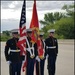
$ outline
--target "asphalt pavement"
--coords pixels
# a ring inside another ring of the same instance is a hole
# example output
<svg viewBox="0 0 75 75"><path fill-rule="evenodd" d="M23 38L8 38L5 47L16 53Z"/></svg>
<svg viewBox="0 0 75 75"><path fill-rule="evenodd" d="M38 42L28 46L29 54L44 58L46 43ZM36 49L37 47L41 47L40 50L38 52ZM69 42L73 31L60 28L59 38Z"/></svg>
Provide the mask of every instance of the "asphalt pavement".
<svg viewBox="0 0 75 75"><path fill-rule="evenodd" d="M56 74L55 75L74 75L74 42L73 41L67 42L67 43L62 41L62 42L60 41L58 45L59 47L58 48L59 50L58 50L58 56L57 56L57 60L56 60ZM5 57L4 57L4 46L5 46L5 42L1 42L1 75L9 75L9 67L8 68L9 64L7 64L6 60L5 60ZM48 70L47 70L47 60L45 61L45 70L44 71L45 74L44 75L48 75ZM25 72L21 72L22 74L21 75L25 75ZM36 75L36 74L33 74ZM68 40L67 40L68 41ZM35 73L35 72L34 73Z"/></svg>

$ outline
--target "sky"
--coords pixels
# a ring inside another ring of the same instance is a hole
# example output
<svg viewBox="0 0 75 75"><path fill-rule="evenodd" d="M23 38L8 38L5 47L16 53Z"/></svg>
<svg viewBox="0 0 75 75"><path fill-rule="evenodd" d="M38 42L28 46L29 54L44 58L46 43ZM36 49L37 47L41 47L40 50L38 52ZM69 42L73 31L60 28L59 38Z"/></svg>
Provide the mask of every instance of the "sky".
<svg viewBox="0 0 75 75"><path fill-rule="evenodd" d="M23 1L1 1L1 32L7 30L18 29L19 27L19 23L21 14L22 4L23 6ZM64 12L66 11L62 10L61 9L65 3L66 4L69 5L74 3L74 1L36 1L36 4L38 16L39 21L44 19L44 14L54 12ZM29 28L32 16L33 2L34 1L26 1L26 28ZM42 27L44 26L39 23L40 30Z"/></svg>

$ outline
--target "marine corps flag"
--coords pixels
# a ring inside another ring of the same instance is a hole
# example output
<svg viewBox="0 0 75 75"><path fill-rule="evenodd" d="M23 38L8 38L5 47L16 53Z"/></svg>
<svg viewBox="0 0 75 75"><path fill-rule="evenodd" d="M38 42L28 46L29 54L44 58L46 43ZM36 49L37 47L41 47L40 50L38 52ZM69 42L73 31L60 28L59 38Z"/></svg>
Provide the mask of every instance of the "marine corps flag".
<svg viewBox="0 0 75 75"><path fill-rule="evenodd" d="M32 37L32 42L35 43L36 41L38 48L38 53L39 57L42 57L44 53L42 46L42 44L40 43L42 43L39 37L39 24L37 12L36 7L36 0L34 0L33 10L32 15L31 23L30 24L30 28L32 28L32 35L31 39Z"/></svg>
<svg viewBox="0 0 75 75"><path fill-rule="evenodd" d="M32 42L36 42L37 40L39 29L39 25L37 12L36 7L36 0L34 0L33 10L32 15L31 23L30 24L30 29L31 27L33 31L32 34Z"/></svg>

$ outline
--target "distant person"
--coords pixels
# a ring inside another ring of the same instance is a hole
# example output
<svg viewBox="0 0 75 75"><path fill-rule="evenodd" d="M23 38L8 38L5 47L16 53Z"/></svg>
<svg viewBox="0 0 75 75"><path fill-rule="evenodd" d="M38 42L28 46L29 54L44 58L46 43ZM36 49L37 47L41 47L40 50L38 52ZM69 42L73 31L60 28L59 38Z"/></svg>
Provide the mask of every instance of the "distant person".
<svg viewBox="0 0 75 75"><path fill-rule="evenodd" d="M49 75L55 75L55 68L56 60L58 52L58 43L56 38L54 37L55 29L52 29L47 32L49 32L49 36L50 37L46 38L45 42L47 50L48 58L48 71Z"/></svg>
<svg viewBox="0 0 75 75"><path fill-rule="evenodd" d="M18 36L18 31L12 31L12 38L8 40L7 41L5 47L5 52L4 50L6 60L9 65L9 75L21 75L21 69L22 61L24 58L25 57L20 55L20 50L17 46L17 43L19 39Z"/></svg>

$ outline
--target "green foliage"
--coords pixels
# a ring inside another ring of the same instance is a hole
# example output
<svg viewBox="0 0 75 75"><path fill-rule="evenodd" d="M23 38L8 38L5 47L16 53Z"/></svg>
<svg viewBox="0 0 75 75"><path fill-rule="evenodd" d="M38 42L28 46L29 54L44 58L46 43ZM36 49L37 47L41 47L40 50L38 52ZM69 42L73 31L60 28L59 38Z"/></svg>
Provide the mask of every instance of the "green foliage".
<svg viewBox="0 0 75 75"><path fill-rule="evenodd" d="M73 4L71 5L65 5L61 8L64 10L66 10L67 14L65 15L72 17L74 17L75 11L74 12L75 5Z"/></svg>
<svg viewBox="0 0 75 75"><path fill-rule="evenodd" d="M56 30L55 34L55 38L56 37L59 39L74 39L74 31L75 33L74 28L74 22L73 18L63 18L61 19L54 24L46 26L43 27L42 30L45 34L44 33L44 38L48 37L48 32L46 32L50 29L55 29Z"/></svg>
<svg viewBox="0 0 75 75"><path fill-rule="evenodd" d="M54 29L53 28L56 30L55 37L57 37L59 39L74 39L75 38L74 35L75 30L74 29L74 23L75 11L73 10L75 6L75 5L71 4L73 5L65 5L61 8L64 10L66 10L66 13L64 14L59 12L55 12L53 15L53 13L49 13L45 14L44 19L44 21L41 21L39 22L45 26L41 29L44 33L45 31L44 38L48 37L48 32L46 32L50 29ZM66 14L66 15L65 16L65 14Z"/></svg>
<svg viewBox="0 0 75 75"><path fill-rule="evenodd" d="M67 4L66 6L65 4L62 8L63 10L64 8L64 10L68 8Z"/></svg>
<svg viewBox="0 0 75 75"><path fill-rule="evenodd" d="M59 12L55 12L54 15L54 20L55 22L59 20L65 16L63 14Z"/></svg>
<svg viewBox="0 0 75 75"><path fill-rule="evenodd" d="M10 32L11 31L6 31L8 30L4 31L3 30L0 41L5 41L9 39L10 37L11 39Z"/></svg>
<svg viewBox="0 0 75 75"><path fill-rule="evenodd" d="M74 39L74 20L71 18L64 18L60 20L55 24L56 32L60 37L63 36L63 38L68 39Z"/></svg>
<svg viewBox="0 0 75 75"><path fill-rule="evenodd" d="M54 28L54 25L52 24L50 25L44 26L41 30L45 33L44 36L44 38L47 38L49 34L48 31L50 29Z"/></svg>
<svg viewBox="0 0 75 75"><path fill-rule="evenodd" d="M44 20L48 23L53 23L54 20L53 13L48 13L46 14L45 15Z"/></svg>
<svg viewBox="0 0 75 75"><path fill-rule="evenodd" d="M44 22L43 20L39 20L41 21L39 22L45 26L46 25L54 24L57 20L59 20L63 17L65 16L63 14L59 12L55 12L54 14L52 13L48 13L44 15Z"/></svg>
<svg viewBox="0 0 75 75"><path fill-rule="evenodd" d="M44 20L43 22L41 19L40 23L44 25L48 25L54 22L54 20L53 13L47 13L46 15L45 13Z"/></svg>
<svg viewBox="0 0 75 75"><path fill-rule="evenodd" d="M4 34L8 36L10 36L10 32L6 30L7 31L3 31L3 35Z"/></svg>
<svg viewBox="0 0 75 75"><path fill-rule="evenodd" d="M0 41L7 41L10 37L11 39L11 37L3 34L1 37Z"/></svg>

